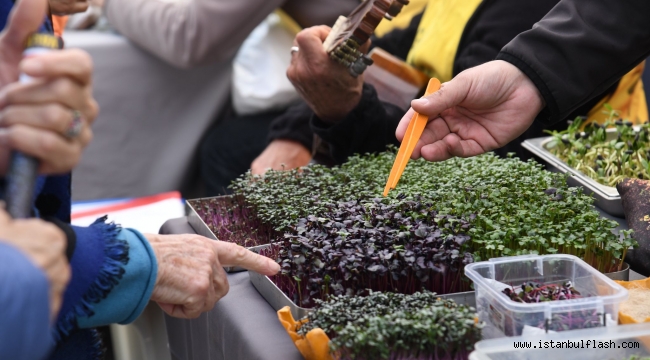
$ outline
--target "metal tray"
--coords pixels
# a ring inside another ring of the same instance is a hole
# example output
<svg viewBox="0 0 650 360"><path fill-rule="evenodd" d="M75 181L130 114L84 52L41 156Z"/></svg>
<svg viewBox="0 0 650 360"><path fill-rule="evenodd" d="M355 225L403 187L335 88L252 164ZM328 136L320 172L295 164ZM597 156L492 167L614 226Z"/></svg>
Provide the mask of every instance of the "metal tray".
<svg viewBox="0 0 650 360"><path fill-rule="evenodd" d="M253 271L249 271L250 281L257 290L275 311L277 311L288 305L292 314L295 319L300 319L308 315L310 309L297 306L293 301L289 298L271 281L269 277L260 274ZM476 307L476 297L474 291L464 292L440 295L441 298L446 299L453 300L458 304L474 307ZM629 265L625 264L624 269L618 272L606 273L606 276L614 280L629 281Z"/></svg>
<svg viewBox="0 0 650 360"><path fill-rule="evenodd" d="M249 271L249 276L251 282L257 290L275 311L277 311L286 306L289 306L292 314L295 319L300 319L308 315L310 309L297 306L294 302L285 295L268 277L252 271ZM475 305L475 295L473 291L468 292L463 292L444 295L440 295L441 298L454 300L456 303L474 307Z"/></svg>
<svg viewBox="0 0 650 360"><path fill-rule="evenodd" d="M217 236L213 233L197 212L190 202L200 200L207 200L219 198L225 198L230 196L219 196L217 197L202 198L196 199L191 199L186 201L186 210L188 222L197 234L215 240L219 240ZM248 270L240 267L224 267L224 270L228 273L247 271ZM247 249L259 254L261 250L266 248L270 245L267 244L251 247L247 247Z"/></svg>
<svg viewBox="0 0 650 360"><path fill-rule="evenodd" d="M574 169L569 166L546 149L546 145L552 140L552 137L542 137L526 140L522 144L523 147L547 163L549 171L567 173L571 175L566 182L571 186L581 186L586 194L593 194L595 201L595 205L608 214L619 217L624 217L624 213L621 198L616 188L603 185ZM608 138L614 138L615 129L607 129Z"/></svg>

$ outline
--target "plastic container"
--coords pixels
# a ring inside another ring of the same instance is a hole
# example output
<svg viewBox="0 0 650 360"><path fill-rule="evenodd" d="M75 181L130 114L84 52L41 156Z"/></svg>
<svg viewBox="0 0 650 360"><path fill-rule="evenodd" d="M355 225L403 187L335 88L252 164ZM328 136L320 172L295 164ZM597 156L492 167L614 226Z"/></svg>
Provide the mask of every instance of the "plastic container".
<svg viewBox="0 0 650 360"><path fill-rule="evenodd" d="M464 274L474 282L478 316L486 325L483 331L483 338L487 339L508 336L515 336L553 331L573 330L617 324L619 304L627 299L628 291L575 256L559 254L539 256L534 255L498 258L466 265ZM569 280L584 298L536 303L519 303L513 301L501 292L505 287L516 286L529 282L545 284L561 284Z"/></svg>
<svg viewBox="0 0 650 360"><path fill-rule="evenodd" d="M485 340L478 342L475 346L475 351L470 354L469 360L579 360L585 359L596 360L627 360L636 355L640 360L650 356L650 322L641 324L627 325L573 331L553 334ZM523 344L529 345L522 349Z"/></svg>

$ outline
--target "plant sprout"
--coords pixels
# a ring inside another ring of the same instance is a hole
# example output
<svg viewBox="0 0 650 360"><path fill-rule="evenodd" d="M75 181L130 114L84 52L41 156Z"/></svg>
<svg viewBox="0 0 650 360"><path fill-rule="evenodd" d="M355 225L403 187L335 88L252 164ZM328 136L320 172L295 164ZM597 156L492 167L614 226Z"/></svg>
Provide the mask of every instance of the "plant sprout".
<svg viewBox="0 0 650 360"><path fill-rule="evenodd" d="M305 307L312 307L314 299L324 299L327 294L342 295L363 295L366 288L376 291L389 291L411 294L424 288L444 294L469 290L469 281L462 278L464 265L472 262L472 255L463 249L470 238L467 233L470 228L469 222L449 215L439 215L431 204L418 199L395 205L383 198L364 203L357 201L323 205L328 211L320 217L312 215L302 219L277 242L277 260L281 267L281 275L286 279L276 279L276 283L295 303Z"/></svg>
<svg viewBox="0 0 650 360"><path fill-rule="evenodd" d="M529 282L522 285L516 289L513 287L504 289L502 292L512 300L512 301L524 303L534 303L582 298L579 292L572 286L570 282L566 282L561 285L549 284L544 285L537 283Z"/></svg>
<svg viewBox="0 0 650 360"><path fill-rule="evenodd" d="M614 221L603 218L592 208L593 198L582 193L580 189L567 187L566 175L549 172L533 161L523 162L515 158L502 159L490 153L470 158L453 158L444 162L410 161L401 179L397 190L388 196L388 204L398 205L418 197L431 204L438 214L467 219L471 225L468 233L470 240L468 247L476 261L497 257L530 254L547 254L562 253L578 256L601 272L616 271L622 267L626 250L637 243L630 237L631 231L620 231L618 236L611 231L619 225ZM395 157L395 147L384 153L351 157L348 162L339 167L329 168L314 166L292 171L270 171L262 178L248 174L232 184L235 191L243 196L262 221L282 231L287 231L309 215L321 217L328 212L328 205L353 201L368 202L381 194Z"/></svg>
<svg viewBox="0 0 650 360"><path fill-rule="evenodd" d="M551 331L562 331L591 328L602 326L603 317L594 308L589 310L573 311L554 313L548 322L544 319L543 314L533 315L526 313L516 313L513 315L504 315L508 318L515 317L511 320L507 320L503 323L504 327L504 332L506 336L515 336L522 333L524 323L542 329L547 329ZM528 282L516 287L507 288L502 291L510 300L520 303L536 303L577 299L584 298L573 286L570 281L560 284L542 284L534 282Z"/></svg>
<svg viewBox="0 0 650 360"><path fill-rule="evenodd" d="M587 124L582 131L584 120L579 117L569 123L568 129L561 131L547 131L554 139L545 146L549 151L570 166L603 185L614 187L625 178L650 179L650 123L647 122L635 128L632 122L617 119L617 112L610 109L608 118L604 124L593 123ZM608 132L607 128L614 128L615 132Z"/></svg>
<svg viewBox="0 0 650 360"><path fill-rule="evenodd" d="M442 300L435 293L427 292L415 293L411 295L371 292L367 297L349 296L333 296L324 301L317 300L318 307L307 316L308 321L298 330L303 336L313 328L321 328L331 339L330 346L332 353L339 354L342 360L352 359L359 360L374 359L411 360L455 360L467 359L475 343L480 340L482 324L478 323L474 308L458 305L450 300Z"/></svg>
<svg viewBox="0 0 650 360"><path fill-rule="evenodd" d="M243 198L239 196L225 196L216 198L188 200L197 213L219 240L223 241L236 243L245 247L252 247L269 243L272 238L278 236L278 233L269 225L259 220L254 211L245 205Z"/></svg>

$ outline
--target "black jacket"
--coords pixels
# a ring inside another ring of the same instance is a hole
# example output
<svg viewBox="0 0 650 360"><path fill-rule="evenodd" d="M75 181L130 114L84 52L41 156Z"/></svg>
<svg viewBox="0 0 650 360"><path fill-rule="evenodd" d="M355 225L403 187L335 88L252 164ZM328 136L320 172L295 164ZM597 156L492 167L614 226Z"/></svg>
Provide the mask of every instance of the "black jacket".
<svg viewBox="0 0 650 360"><path fill-rule="evenodd" d="M365 84L359 105L344 119L334 126L325 123L316 117L305 103L296 105L272 123L268 140L281 139L290 139L298 141L310 149L314 133L330 144L331 155L335 163L342 163L351 155L358 153L376 152L383 151L388 144L398 144L395 135L395 129L406 110L379 100L373 87ZM519 34L529 29L557 4L558 0L484 0L467 23L460 41L454 64L454 76L464 70L495 59L501 49ZM407 29L393 31L379 39L373 39L373 45L381 48L405 60L414 40L422 16L416 16ZM523 136L497 151L500 156L512 151L524 159L529 155L521 148L520 143L523 139L542 135L542 124L537 124ZM592 104L586 104L586 110L579 113L586 113Z"/></svg>
<svg viewBox="0 0 650 360"><path fill-rule="evenodd" d="M546 101L546 107L536 119L545 124L553 124L568 118L572 112L612 88L620 78L650 55L650 0L563 0L531 29L521 34L503 48L497 58L507 61L521 69L535 84Z"/></svg>

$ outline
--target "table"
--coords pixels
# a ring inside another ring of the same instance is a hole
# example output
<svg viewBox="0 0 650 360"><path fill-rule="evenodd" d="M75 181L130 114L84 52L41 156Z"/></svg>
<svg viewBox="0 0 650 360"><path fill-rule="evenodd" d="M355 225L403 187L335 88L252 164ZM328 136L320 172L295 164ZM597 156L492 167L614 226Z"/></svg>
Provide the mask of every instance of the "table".
<svg viewBox="0 0 650 360"><path fill-rule="evenodd" d="M212 310L193 320L183 320L165 316L170 351L173 360L299 360L303 359L284 329L279 322L276 313L251 284L247 272L227 274L230 286L230 290L226 297L220 300ZM161 234L195 233L185 217L167 221L160 230Z"/></svg>
<svg viewBox="0 0 650 360"><path fill-rule="evenodd" d="M240 359L251 360L298 360L303 359L279 322L275 311L256 290L250 282L247 272L228 274L230 290L227 296L220 300L212 310L193 320L182 320L165 316L170 351L173 360L236 360ZM184 217L167 221L161 228L160 234L196 233ZM604 216L620 223L619 229L628 229L624 219L616 218L600 212ZM644 278L630 271L630 280Z"/></svg>

